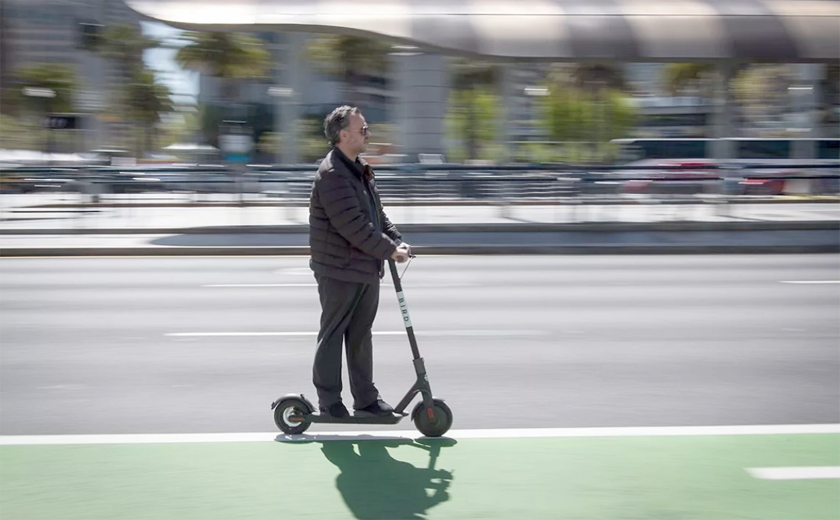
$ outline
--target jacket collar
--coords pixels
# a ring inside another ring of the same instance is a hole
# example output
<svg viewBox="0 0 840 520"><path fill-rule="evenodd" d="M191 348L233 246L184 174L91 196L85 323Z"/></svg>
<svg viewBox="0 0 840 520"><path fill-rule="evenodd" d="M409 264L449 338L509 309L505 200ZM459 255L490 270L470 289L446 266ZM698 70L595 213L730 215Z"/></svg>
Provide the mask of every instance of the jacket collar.
<svg viewBox="0 0 840 520"><path fill-rule="evenodd" d="M372 171L368 163L360 157L353 163L338 147L334 147L333 152L353 173L357 177L361 179L369 175L372 177Z"/></svg>

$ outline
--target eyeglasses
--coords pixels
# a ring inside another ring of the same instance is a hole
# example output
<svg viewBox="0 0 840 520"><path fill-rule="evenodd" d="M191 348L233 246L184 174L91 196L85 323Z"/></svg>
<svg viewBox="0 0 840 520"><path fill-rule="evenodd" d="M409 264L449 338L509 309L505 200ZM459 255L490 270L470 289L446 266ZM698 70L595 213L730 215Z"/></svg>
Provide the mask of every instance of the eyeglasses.
<svg viewBox="0 0 840 520"><path fill-rule="evenodd" d="M361 135L365 136L370 135L370 130L368 125L364 125L360 130Z"/></svg>

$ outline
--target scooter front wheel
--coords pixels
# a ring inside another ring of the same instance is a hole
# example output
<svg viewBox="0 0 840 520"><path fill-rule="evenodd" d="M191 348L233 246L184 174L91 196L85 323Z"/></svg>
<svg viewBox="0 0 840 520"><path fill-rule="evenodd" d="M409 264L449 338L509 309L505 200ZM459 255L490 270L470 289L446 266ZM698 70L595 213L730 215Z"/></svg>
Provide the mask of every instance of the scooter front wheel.
<svg viewBox="0 0 840 520"><path fill-rule="evenodd" d="M281 401L274 409L274 417L275 423L282 432L292 435L304 433L309 427L311 423L305 416L311 412L309 405L301 399L289 398Z"/></svg>
<svg viewBox="0 0 840 520"><path fill-rule="evenodd" d="M451 410L442 399L433 399L433 406L427 409L422 401L412 411L412 419L417 429L424 435L428 437L439 437L445 434L451 427L453 420L453 415Z"/></svg>

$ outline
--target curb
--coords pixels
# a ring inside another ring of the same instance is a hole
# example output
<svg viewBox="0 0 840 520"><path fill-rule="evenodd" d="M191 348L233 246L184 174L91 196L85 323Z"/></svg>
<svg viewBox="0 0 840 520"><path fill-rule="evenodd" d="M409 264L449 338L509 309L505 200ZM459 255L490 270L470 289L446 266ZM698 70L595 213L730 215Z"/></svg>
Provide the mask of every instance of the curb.
<svg viewBox="0 0 840 520"><path fill-rule="evenodd" d="M399 206L405 207L490 206L494 207L517 206L576 206L580 207L592 205L685 205L714 204L724 206L742 204L809 204L836 203L840 202L840 196L782 196L767 197L757 196L741 200L710 197L710 200L685 198L665 199L646 199L620 198L592 199L582 200L577 198L536 200L519 200L515 201L487 199L433 200L423 200L421 205L417 200L404 200L394 199L386 201L385 207ZM114 202L108 201L96 202L50 203L27 206L24 209L40 209L161 208L233 207L237 208L248 207L308 207L308 201L302 201L278 199L269 199L262 201L246 201L242 202L220 201L132 202Z"/></svg>
<svg viewBox="0 0 840 520"><path fill-rule="evenodd" d="M418 246L414 248L419 255L707 255L730 254L840 254L840 245L775 245L771 246L713 245L639 245L617 246L612 245L596 246ZM0 257L8 258L23 257L43 257L114 256L118 257L141 256L309 256L309 247L287 246L265 247L261 246L229 247L152 247L77 248L40 248L36 247L8 248L0 250Z"/></svg>
<svg viewBox="0 0 840 520"><path fill-rule="evenodd" d="M796 230L840 230L840 221L741 221L725 222L668 221L653 223L607 222L558 223L520 223L472 224L404 224L397 226L402 233L491 232L558 232L567 231L590 232L618 232L633 231L644 232L667 231L773 231ZM177 228L95 228L87 229L79 228L39 229L0 229L0 235L124 235L147 234L308 234L309 228L308 224L293 225L214 226Z"/></svg>

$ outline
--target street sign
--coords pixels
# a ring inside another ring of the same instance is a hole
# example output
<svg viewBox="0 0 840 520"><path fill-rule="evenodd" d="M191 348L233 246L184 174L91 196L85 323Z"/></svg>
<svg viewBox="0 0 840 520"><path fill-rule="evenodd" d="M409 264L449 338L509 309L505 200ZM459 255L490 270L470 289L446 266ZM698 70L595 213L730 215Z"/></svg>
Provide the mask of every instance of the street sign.
<svg viewBox="0 0 840 520"><path fill-rule="evenodd" d="M230 162L241 163L247 163L250 159L250 154L253 148L253 140L250 134L223 134L219 136L219 144L226 160Z"/></svg>
<svg viewBox="0 0 840 520"><path fill-rule="evenodd" d="M43 125L45 128L56 129L78 129L80 126L80 119L76 116L46 116L43 121Z"/></svg>
<svg viewBox="0 0 840 520"><path fill-rule="evenodd" d="M253 140L251 136L246 134L224 134L219 136L219 141L220 147L224 153L231 154L243 154L248 153L252 150L253 144Z"/></svg>

